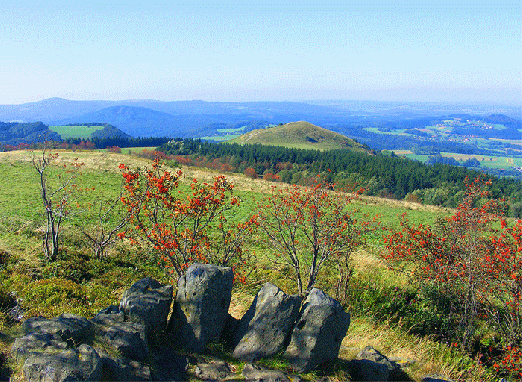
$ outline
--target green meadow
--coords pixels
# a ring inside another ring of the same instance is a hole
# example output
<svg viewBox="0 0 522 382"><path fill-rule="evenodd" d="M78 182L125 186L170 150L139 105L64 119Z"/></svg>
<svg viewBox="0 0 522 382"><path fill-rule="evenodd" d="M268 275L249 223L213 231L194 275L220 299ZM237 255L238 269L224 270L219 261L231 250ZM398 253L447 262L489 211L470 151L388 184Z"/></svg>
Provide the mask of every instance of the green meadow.
<svg viewBox="0 0 522 382"><path fill-rule="evenodd" d="M91 138L91 134L96 131L105 128L102 125L98 126L70 126L67 125L63 126L49 126L49 129L57 133L64 139L74 138L85 139Z"/></svg>

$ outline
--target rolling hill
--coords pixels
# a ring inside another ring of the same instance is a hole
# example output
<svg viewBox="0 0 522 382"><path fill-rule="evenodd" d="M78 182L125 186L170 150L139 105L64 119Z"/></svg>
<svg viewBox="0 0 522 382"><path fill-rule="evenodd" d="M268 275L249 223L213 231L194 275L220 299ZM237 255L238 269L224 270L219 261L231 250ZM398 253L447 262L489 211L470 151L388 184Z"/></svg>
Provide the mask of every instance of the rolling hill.
<svg viewBox="0 0 522 382"><path fill-rule="evenodd" d="M353 151L368 152L367 146L359 143L352 139L339 134L304 121L299 121L276 126L270 128L254 130L230 141L234 143L243 143L282 146L290 148L326 150L337 149L349 149Z"/></svg>

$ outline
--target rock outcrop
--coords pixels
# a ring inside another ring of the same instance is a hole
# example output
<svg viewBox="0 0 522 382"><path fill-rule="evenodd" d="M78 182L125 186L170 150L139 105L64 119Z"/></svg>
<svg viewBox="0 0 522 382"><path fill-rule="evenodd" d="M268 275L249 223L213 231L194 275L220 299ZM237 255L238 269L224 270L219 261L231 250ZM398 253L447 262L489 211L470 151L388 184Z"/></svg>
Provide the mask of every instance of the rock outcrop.
<svg viewBox="0 0 522 382"><path fill-rule="evenodd" d="M188 268L185 274L179 279L177 292L172 315L172 326L174 334L184 348L190 351L200 352L204 349L208 342L219 339L226 320L231 299L231 294L234 276L231 268L214 266L209 264L194 264Z"/></svg>
<svg viewBox="0 0 522 382"><path fill-rule="evenodd" d="M183 380L188 359L178 350L181 346L194 354L203 352L209 342L225 340L228 346L232 345L233 357L251 362L257 359L284 353L297 372L307 372L321 364L338 356L340 345L351 320L339 303L318 289L313 289L301 306L301 297L288 295L272 284L266 283L257 294L252 304L241 320L234 319L228 312L234 275L230 268L195 263L180 279L169 325L167 321L172 301L173 289L149 278L138 281L124 292L119 305L112 305L102 310L92 319L66 314L50 319L39 317L27 319L23 325L25 335L15 340L12 349L13 357L21 363L25 379L29 381ZM199 379L234 379L239 377L239 372L225 362L218 360L214 362L198 362L195 373ZM242 370L243 376L249 380L286 381L292 379L280 371L266 369L250 362Z"/></svg>
<svg viewBox="0 0 522 382"><path fill-rule="evenodd" d="M285 346L291 330L298 316L302 298L296 295L291 296L286 294L276 286L270 283L265 283L261 289L257 294L249 309L241 319L235 332L235 343L237 344L233 352L233 357L244 360L252 361L261 358L273 356L283 350Z"/></svg>
<svg viewBox="0 0 522 382"><path fill-rule="evenodd" d="M335 300L319 289L313 288L304 302L300 316L292 332L290 342L285 352L284 356L289 359L294 369L299 372L308 372L324 362L337 358L341 344L350 324L350 316L344 310L340 303Z"/></svg>

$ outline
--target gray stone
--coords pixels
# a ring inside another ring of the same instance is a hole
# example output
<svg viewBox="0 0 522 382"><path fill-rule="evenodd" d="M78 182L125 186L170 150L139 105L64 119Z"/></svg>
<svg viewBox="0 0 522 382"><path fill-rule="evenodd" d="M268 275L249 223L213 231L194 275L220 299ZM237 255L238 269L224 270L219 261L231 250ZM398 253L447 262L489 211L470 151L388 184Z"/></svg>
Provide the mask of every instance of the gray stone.
<svg viewBox="0 0 522 382"><path fill-rule="evenodd" d="M348 329L350 322L350 318L349 313L345 312L341 304L317 288L313 288L310 292L305 301L299 318L292 332L289 346L288 346L284 355L288 358L293 368L299 372L308 372L324 362L337 358L342 341Z"/></svg>
<svg viewBox="0 0 522 382"><path fill-rule="evenodd" d="M167 318L170 311L173 295L173 289L172 285L164 285L153 279L147 277L137 282L124 292L120 304L120 310L124 312L126 321L141 323L145 325L148 336L156 336L165 330L167 323Z"/></svg>
<svg viewBox="0 0 522 382"><path fill-rule="evenodd" d="M200 363L196 366L195 373L196 377L202 380L221 381L232 379L236 378L236 375L231 372L230 368L226 362L222 361L214 361L216 362L204 363Z"/></svg>
<svg viewBox="0 0 522 382"><path fill-rule="evenodd" d="M389 371L386 365L369 360L365 359L356 359L349 362L350 371L350 375L354 380L361 381L388 381L390 377Z"/></svg>
<svg viewBox="0 0 522 382"><path fill-rule="evenodd" d="M276 286L270 283L265 283L261 289L257 294L249 309L242 318L236 331L235 342L236 346L232 355L236 358L252 361L260 358L272 356L283 350L293 326L298 316L301 302L301 297L295 295L291 296L286 294Z"/></svg>
<svg viewBox="0 0 522 382"><path fill-rule="evenodd" d="M151 363L152 379L156 381L183 381L188 380L187 371L189 360L187 357L179 354L179 349L171 344L159 348L155 348L153 353L151 351Z"/></svg>
<svg viewBox="0 0 522 382"><path fill-rule="evenodd" d="M147 381L151 380L151 372L149 366L141 362L122 357L112 357L104 349L97 349L98 353L100 356L103 366L103 374L101 380L112 381Z"/></svg>
<svg viewBox="0 0 522 382"><path fill-rule="evenodd" d="M101 310L95 317L90 320L93 324L97 325L106 326L111 326L118 323L124 323L125 319L123 311L120 311L118 306L114 305L113 305Z"/></svg>
<svg viewBox="0 0 522 382"><path fill-rule="evenodd" d="M66 344L59 335L54 333L29 333L22 337L16 339L11 348L11 352L14 358L18 361L25 361L30 355L45 352L58 352L68 348L67 342Z"/></svg>
<svg viewBox="0 0 522 382"><path fill-rule="evenodd" d="M371 346L367 346L358 353L355 360L350 360L350 373L353 378L363 381L388 380L398 381L401 380L410 380L410 379L397 362L393 361L382 354Z"/></svg>
<svg viewBox="0 0 522 382"><path fill-rule="evenodd" d="M423 377L421 381L422 382L454 382L453 380L446 377L442 375L436 374L435 375L431 375Z"/></svg>
<svg viewBox="0 0 522 382"><path fill-rule="evenodd" d="M247 363L244 367L242 373L245 378L249 381L264 382L287 382L291 380L281 371L277 370L266 369L258 365L250 363Z"/></svg>
<svg viewBox="0 0 522 382"><path fill-rule="evenodd" d="M110 326L96 325L96 339L107 346L114 351L123 356L134 360L141 361L145 360L147 357L149 352L145 332L145 326L137 323L123 322L125 323L116 323Z"/></svg>
<svg viewBox="0 0 522 382"><path fill-rule="evenodd" d="M57 352L53 352L33 353L28 357L23 366L23 374L26 381L50 382L75 381L100 381L102 374L102 363L98 354L92 347L83 344L77 349L68 349Z"/></svg>
<svg viewBox="0 0 522 382"><path fill-rule="evenodd" d="M202 352L208 342L219 339L226 320L231 298L231 292L233 281L233 272L231 268L214 266L209 264L194 264L188 268L186 272L178 281L178 288L172 316L172 325L176 338L183 347L192 352Z"/></svg>
<svg viewBox="0 0 522 382"><path fill-rule="evenodd" d="M88 342L92 340L93 330L93 326L91 322L85 318L80 316L65 313L55 318L49 319L42 317L36 317L27 319L23 324L23 329L26 334L33 333L47 333L56 334L71 345L77 345L83 342Z"/></svg>

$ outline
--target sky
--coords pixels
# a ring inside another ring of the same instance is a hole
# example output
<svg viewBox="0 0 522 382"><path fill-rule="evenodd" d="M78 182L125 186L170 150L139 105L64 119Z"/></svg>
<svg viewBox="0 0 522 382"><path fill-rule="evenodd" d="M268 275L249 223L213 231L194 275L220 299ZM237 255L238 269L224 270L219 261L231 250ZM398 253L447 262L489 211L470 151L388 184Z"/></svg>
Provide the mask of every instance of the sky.
<svg viewBox="0 0 522 382"><path fill-rule="evenodd" d="M471 2L366 1L362 2L254 1L207 1L177 2L92 0L87 1L1 0L0 5L0 104L19 104L57 97L75 100L126 100L130 99L230 101L364 100L485 103L522 105L522 7L519 1Z"/></svg>

